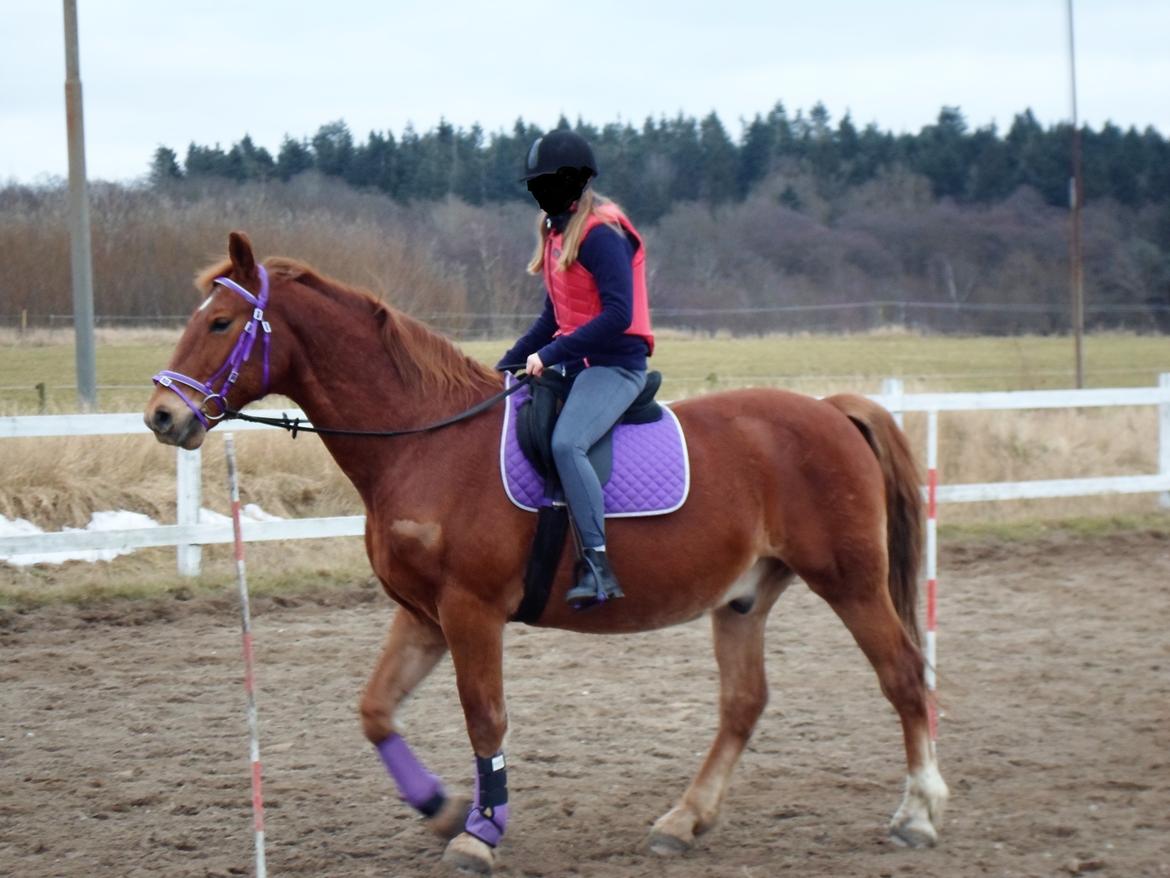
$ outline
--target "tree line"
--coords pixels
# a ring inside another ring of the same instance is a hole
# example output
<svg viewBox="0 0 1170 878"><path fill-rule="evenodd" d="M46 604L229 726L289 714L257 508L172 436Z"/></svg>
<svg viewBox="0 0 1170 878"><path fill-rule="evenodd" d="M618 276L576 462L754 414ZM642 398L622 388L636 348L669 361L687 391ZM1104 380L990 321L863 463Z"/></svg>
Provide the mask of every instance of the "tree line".
<svg viewBox="0 0 1170 878"><path fill-rule="evenodd" d="M656 222L679 203L698 202L713 206L745 200L755 186L780 169L796 169L812 177L819 197L829 199L901 168L928 181L934 199L990 206L1024 186L1036 190L1049 206L1068 206L1072 128L1067 122L1043 127L1030 110L1017 114L1002 136L994 125L971 128L958 107L942 107L936 121L914 134L883 131L874 122L859 130L848 113L835 122L823 103L792 115L778 102L769 112L744 121L739 139L733 138L718 115L649 118L639 127L624 122L597 126L580 120L574 125L562 117L554 128L573 128L593 143L602 171L598 188L619 200L638 222ZM285 137L275 155L246 135L230 146L189 144L183 162L169 146L159 146L150 164L149 181L161 187L180 179L221 178L238 182L290 179L309 170L407 202L457 198L472 205L528 199L517 180L527 147L544 130L520 119L510 131L485 132L478 124L465 129L444 121L423 134L408 125L402 133L373 131L361 142L341 119L322 125L312 137ZM1170 142L1151 126L1142 131L1107 123L1097 130L1084 125L1081 134L1086 200L1109 199L1130 208L1170 204ZM777 195L786 206L800 211L805 205L797 188L788 186Z"/></svg>
<svg viewBox="0 0 1170 878"><path fill-rule="evenodd" d="M658 327L742 333L865 330L892 324L926 332L1063 334L1069 330L1068 208L1047 205L1037 190L1024 185L995 205L966 205L934 198L926 178L897 168L831 199L822 196L810 171L779 170L758 183L744 200L711 207L698 201L680 202L657 222L643 225L654 321ZM533 248L535 205L521 201L474 205L455 197L406 203L309 169L285 182L195 178L164 187L108 183L91 186L95 307L100 324L181 323L199 300L191 285L192 272L224 254L228 230L244 229L264 257L279 254L303 259L329 275L359 285L455 337L514 338L537 312L544 295L540 279L524 273ZM1170 332L1170 259L1165 206L1136 208L1099 198L1084 211L1084 277L1087 328ZM71 313L67 187L62 183L0 188L0 325L57 325ZM800 211L786 204L786 194L804 204Z"/></svg>
<svg viewBox="0 0 1170 878"><path fill-rule="evenodd" d="M1069 291L1069 126L1042 127L1030 112L1019 115L1002 138L993 128L969 130L958 110L947 108L915 136L855 129L847 116L833 125L823 106L791 117L779 106L747 123L734 142L716 116L651 120L642 125L575 126L596 145L602 172L599 188L626 206L646 238L655 322L664 328L735 332L856 331L892 324L928 331L975 333L1067 333ZM521 122L509 134L459 130L444 123L428 133L376 134L358 145L344 123L334 121L303 142L287 138L275 157L246 137L229 148L190 145L185 162L160 146L146 181L91 186L96 310L106 320L163 321L187 314L192 306L191 272L222 251L228 230L245 229L261 253L296 256L343 280L354 282L458 337L515 335L540 307L542 285L523 271L533 247L535 206L517 180L527 147L542 130ZM1082 131L1087 196L1082 216L1087 327L1170 332L1170 156L1161 134L1106 127ZM70 312L67 187L0 185L0 324L50 322Z"/></svg>

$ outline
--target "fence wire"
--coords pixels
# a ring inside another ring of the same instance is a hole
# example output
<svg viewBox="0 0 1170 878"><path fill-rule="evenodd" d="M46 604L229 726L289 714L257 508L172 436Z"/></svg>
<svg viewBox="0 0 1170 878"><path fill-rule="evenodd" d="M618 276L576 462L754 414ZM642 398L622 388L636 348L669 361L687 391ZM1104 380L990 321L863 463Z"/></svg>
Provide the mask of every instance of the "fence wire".
<svg viewBox="0 0 1170 878"><path fill-rule="evenodd" d="M655 326L705 334L759 335L777 333L860 333L895 328L924 333L966 335L1042 335L1065 334L1069 331L1068 307L1062 304L999 302L960 303L888 300L753 307L696 308L653 307ZM503 339L523 331L538 315L528 312L487 312L417 311L412 315L457 340ZM1153 302L1141 304L1103 303L1085 305L1085 331L1121 330L1153 334L1170 334L1170 303ZM97 314L95 324L98 328L177 329L184 325L190 315L135 315ZM23 314L0 314L0 328L72 330L72 314Z"/></svg>

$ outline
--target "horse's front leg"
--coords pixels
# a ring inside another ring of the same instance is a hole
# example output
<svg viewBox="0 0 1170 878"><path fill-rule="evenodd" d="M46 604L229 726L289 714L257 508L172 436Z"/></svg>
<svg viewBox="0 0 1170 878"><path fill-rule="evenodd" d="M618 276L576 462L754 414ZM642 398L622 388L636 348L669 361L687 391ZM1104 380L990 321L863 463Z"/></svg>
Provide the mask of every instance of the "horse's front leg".
<svg viewBox="0 0 1170 878"><path fill-rule="evenodd" d="M403 799L423 815L432 831L447 840L461 831L470 803L466 796L452 797L447 795L440 780L426 769L411 750L395 726L394 719L399 706L433 669L447 651L446 642L439 627L404 608L397 608L384 647L360 700L360 714L364 734L376 748Z"/></svg>
<svg viewBox="0 0 1170 878"><path fill-rule="evenodd" d="M443 857L444 861L461 869L488 875L492 871L495 849L505 832L508 819L508 802L503 741L508 726L503 687L503 631L507 615L501 608L462 591L445 597L439 607L440 622L452 656L458 690L474 755L475 769L475 795L462 832L450 841Z"/></svg>

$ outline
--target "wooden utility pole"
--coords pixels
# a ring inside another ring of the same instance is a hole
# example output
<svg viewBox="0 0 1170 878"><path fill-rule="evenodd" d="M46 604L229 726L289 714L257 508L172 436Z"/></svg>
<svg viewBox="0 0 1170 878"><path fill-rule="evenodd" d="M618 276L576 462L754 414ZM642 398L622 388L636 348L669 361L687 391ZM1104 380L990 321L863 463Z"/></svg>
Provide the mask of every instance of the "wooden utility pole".
<svg viewBox="0 0 1170 878"><path fill-rule="evenodd" d="M1083 350L1084 314L1083 268L1081 234L1081 213L1083 201L1083 189L1081 147L1081 133L1078 119L1073 4L1073 0L1067 0L1068 36L1072 125L1072 169L1069 192L1070 210L1070 278L1071 320L1074 337L1076 388L1084 388L1084 354Z"/></svg>
<svg viewBox="0 0 1170 878"><path fill-rule="evenodd" d="M91 241L85 157L82 91L79 72L76 0L64 0L66 75L65 89L67 118L72 286L74 315L76 371L79 402L83 410L97 407Z"/></svg>

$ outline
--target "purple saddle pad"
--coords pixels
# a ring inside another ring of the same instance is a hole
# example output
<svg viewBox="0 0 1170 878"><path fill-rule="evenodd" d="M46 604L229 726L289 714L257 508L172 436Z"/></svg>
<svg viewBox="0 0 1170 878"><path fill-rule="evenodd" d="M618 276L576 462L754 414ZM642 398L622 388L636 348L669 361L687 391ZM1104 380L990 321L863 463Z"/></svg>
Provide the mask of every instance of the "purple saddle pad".
<svg viewBox="0 0 1170 878"><path fill-rule="evenodd" d="M606 517L628 517L666 514L681 508L689 492L690 482L689 461L684 434L676 415L663 405L664 416L656 422L645 424L619 424L614 432L612 474L603 487ZM526 386L507 398L500 447L500 467L504 488L509 498L516 506L529 511L536 511L553 503L546 493L544 480L524 455L516 434L517 410L530 399L530 389ZM509 374L506 378L508 388L515 382Z"/></svg>

